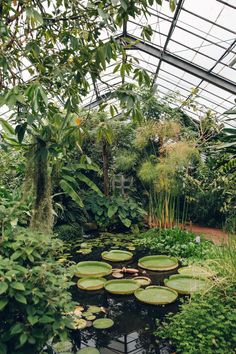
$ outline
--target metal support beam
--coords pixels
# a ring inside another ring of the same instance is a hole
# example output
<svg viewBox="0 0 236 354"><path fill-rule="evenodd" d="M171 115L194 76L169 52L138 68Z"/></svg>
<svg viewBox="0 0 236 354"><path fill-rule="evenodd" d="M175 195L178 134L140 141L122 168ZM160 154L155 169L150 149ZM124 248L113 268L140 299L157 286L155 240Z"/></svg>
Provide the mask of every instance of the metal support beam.
<svg viewBox="0 0 236 354"><path fill-rule="evenodd" d="M168 52L163 53L160 49L156 47L146 43L142 40L133 36L127 35L126 38L119 37L121 38L119 39L128 44L127 49L137 49L157 58L168 64L180 69L190 74L208 82L214 85L235 95L236 93L236 84L230 81L224 79L216 74L210 72L210 73L206 70L191 62L183 59Z"/></svg>
<svg viewBox="0 0 236 354"><path fill-rule="evenodd" d="M108 92L104 94L99 96L96 100L91 102L84 106L82 107L85 109L91 109L97 107L100 103L105 101L110 97L112 92L108 91L110 92Z"/></svg>
<svg viewBox="0 0 236 354"><path fill-rule="evenodd" d="M162 59L167 49L169 42L171 39L171 37L177 24L178 19L181 12L182 7L184 3L184 0L179 0L178 4L176 8L174 16L172 21L171 24L166 40L162 50L162 53L157 67L155 75L154 74L153 84L154 86L156 79L157 79L160 68L161 67Z"/></svg>

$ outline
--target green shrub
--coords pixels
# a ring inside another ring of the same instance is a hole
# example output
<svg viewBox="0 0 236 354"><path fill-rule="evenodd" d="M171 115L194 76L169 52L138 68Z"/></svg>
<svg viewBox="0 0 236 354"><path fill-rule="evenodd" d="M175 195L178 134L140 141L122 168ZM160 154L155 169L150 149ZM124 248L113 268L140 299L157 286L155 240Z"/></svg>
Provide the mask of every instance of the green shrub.
<svg viewBox="0 0 236 354"><path fill-rule="evenodd" d="M177 228L172 229L151 229L146 232L142 233L136 241L137 246L143 249L151 250L151 251L174 256L184 259L185 258L201 259L205 259L212 245L211 242L205 240L201 238L199 244L196 240L196 235L188 231L181 230Z"/></svg>
<svg viewBox="0 0 236 354"><path fill-rule="evenodd" d="M95 221L101 230L110 230L114 229L125 228L129 229L133 225L138 224L143 218L145 212L142 208L141 203L137 202L132 198L124 197L111 196L110 198L93 194L89 194L86 198L86 202L85 207L89 215L90 215L91 221Z"/></svg>
<svg viewBox="0 0 236 354"><path fill-rule="evenodd" d="M64 314L72 309L72 301L68 288L73 284L70 280L70 276L69 271L54 258L59 256L64 246L61 241L52 237L38 233L33 233L26 230L23 230L9 236L4 235L1 245L0 254L0 315L1 319L0 334L0 353L29 354L40 352L48 340L58 336L62 340L67 339L67 328L71 328L72 324L70 318Z"/></svg>
<svg viewBox="0 0 236 354"><path fill-rule="evenodd" d="M54 232L57 234L58 238L64 241L68 241L75 240L79 239L83 234L83 230L81 226L77 223L72 223L74 224L65 224L59 225L54 228Z"/></svg>
<svg viewBox="0 0 236 354"><path fill-rule="evenodd" d="M227 289L227 291L216 288L203 296L199 295L193 296L190 302L180 305L180 312L175 315L168 315L165 323L158 327L156 334L159 338L163 338L171 340L176 349L176 353L187 354L232 354L236 352L236 299L235 295L236 287L235 285Z"/></svg>

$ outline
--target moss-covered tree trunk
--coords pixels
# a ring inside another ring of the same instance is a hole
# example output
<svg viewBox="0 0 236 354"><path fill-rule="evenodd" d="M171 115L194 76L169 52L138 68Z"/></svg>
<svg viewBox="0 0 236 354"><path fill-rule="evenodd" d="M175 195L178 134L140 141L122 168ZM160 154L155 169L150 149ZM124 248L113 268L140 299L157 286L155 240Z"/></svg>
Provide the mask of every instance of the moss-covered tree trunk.
<svg viewBox="0 0 236 354"><path fill-rule="evenodd" d="M107 197L109 194L109 164L108 149L107 142L104 138L102 141L102 150L103 168L103 185L104 193Z"/></svg>
<svg viewBox="0 0 236 354"><path fill-rule="evenodd" d="M53 213L51 193L51 175L49 169L48 152L47 147L45 142L40 139L36 139L35 145L32 151L32 165L33 171L32 177L34 196L34 203L30 225L31 229L47 233L51 233L53 225Z"/></svg>

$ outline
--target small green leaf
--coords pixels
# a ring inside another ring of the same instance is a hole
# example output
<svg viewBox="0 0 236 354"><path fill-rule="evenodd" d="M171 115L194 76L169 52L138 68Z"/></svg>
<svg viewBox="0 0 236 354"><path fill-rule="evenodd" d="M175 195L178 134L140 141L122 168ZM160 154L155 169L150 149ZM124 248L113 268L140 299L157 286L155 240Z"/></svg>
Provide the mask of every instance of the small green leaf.
<svg viewBox="0 0 236 354"><path fill-rule="evenodd" d="M111 218L114 216L118 209L119 208L115 205L110 205L108 209L108 217Z"/></svg>
<svg viewBox="0 0 236 354"><path fill-rule="evenodd" d="M24 285L22 283L18 282L13 282L12 284L11 282L11 287L17 290L24 291L25 289Z"/></svg>
<svg viewBox="0 0 236 354"><path fill-rule="evenodd" d="M49 316L45 315L43 316L39 319L39 323L44 323L45 324L54 322L54 318L53 318Z"/></svg>
<svg viewBox="0 0 236 354"><path fill-rule="evenodd" d="M21 294L18 293L17 292L14 296L17 301L24 304L27 304L27 300L25 296Z"/></svg>
<svg viewBox="0 0 236 354"><path fill-rule="evenodd" d="M4 309L8 302L8 299L0 299L0 311Z"/></svg>
<svg viewBox="0 0 236 354"><path fill-rule="evenodd" d="M26 333L22 333L20 337L20 345L23 346L27 341L28 337Z"/></svg>
<svg viewBox="0 0 236 354"><path fill-rule="evenodd" d="M17 334L23 332L24 328L24 327L21 323L17 323L11 327L11 333L12 335Z"/></svg>
<svg viewBox="0 0 236 354"><path fill-rule="evenodd" d="M128 5L126 1L124 0L120 0L121 5L124 10L127 11L128 7Z"/></svg>
<svg viewBox="0 0 236 354"><path fill-rule="evenodd" d="M14 260L15 260L22 256L22 251L16 251L11 255L11 259Z"/></svg>
<svg viewBox="0 0 236 354"><path fill-rule="evenodd" d="M8 284L5 282L1 281L0 284L0 295L6 292L8 288Z"/></svg>

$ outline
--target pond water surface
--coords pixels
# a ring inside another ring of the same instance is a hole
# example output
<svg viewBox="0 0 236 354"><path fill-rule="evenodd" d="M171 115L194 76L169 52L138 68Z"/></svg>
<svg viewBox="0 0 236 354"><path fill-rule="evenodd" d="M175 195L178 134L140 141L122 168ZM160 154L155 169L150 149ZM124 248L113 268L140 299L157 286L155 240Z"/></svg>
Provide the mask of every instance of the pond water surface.
<svg viewBox="0 0 236 354"><path fill-rule="evenodd" d="M73 331L72 336L76 344L77 348L83 348L89 346L98 348L101 354L142 354L151 354L156 353L167 354L173 352L172 348L164 343L158 344L157 339L153 334L156 328L156 319L163 320L166 314L171 312L175 314L178 310L179 301L169 305L159 305L157 306L144 304L135 299L134 295L113 295L104 290L94 291L83 291L74 286L72 290L73 300L79 302L86 310L87 306L94 305L104 308L107 314L101 313L96 314L97 318L104 317L111 318L114 322L114 326L106 330L101 330L91 327L78 331ZM163 280L173 274L177 273L177 269L171 271L161 272L145 271L137 266L138 259L145 255L149 255L150 253L133 250L134 257L132 261L124 262L106 262L112 265L113 268L135 268L139 270L139 275L146 275L150 277L152 282L151 285L163 285ZM73 251L73 259L76 263L87 260L95 260L102 261L101 252L110 248L106 246L102 247L94 247L90 254L84 255L78 253L78 248ZM125 278L131 278L131 275L125 275ZM111 275L106 279L114 279Z"/></svg>

